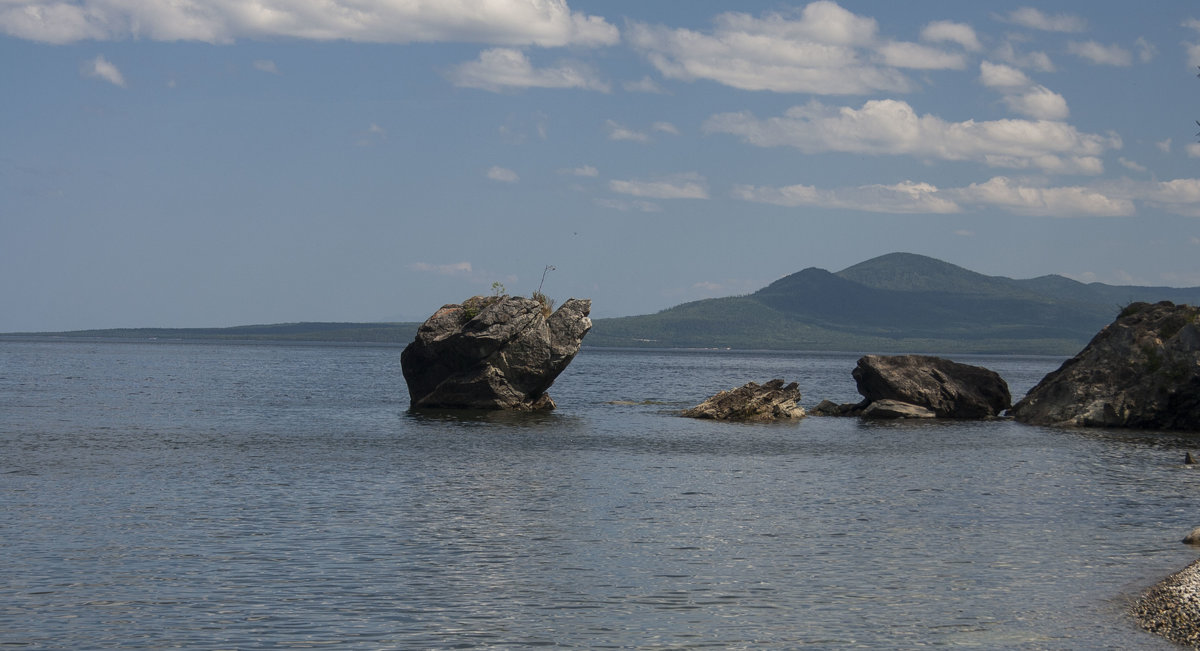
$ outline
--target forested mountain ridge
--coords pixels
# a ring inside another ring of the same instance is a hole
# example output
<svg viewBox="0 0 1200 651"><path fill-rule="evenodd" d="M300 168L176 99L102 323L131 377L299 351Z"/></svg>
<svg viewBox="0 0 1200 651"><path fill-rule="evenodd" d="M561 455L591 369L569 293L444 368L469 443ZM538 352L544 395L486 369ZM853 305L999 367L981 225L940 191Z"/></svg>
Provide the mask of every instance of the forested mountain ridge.
<svg viewBox="0 0 1200 651"><path fill-rule="evenodd" d="M593 346L637 346L820 350L1073 354L1130 302L1169 300L1182 303L1200 304L1200 288L1138 287L1080 283L1061 276L1047 276L1026 280L984 275L931 257L895 252L863 262L836 273L811 267L780 279L750 295L691 302L650 315L598 320L586 343Z"/></svg>

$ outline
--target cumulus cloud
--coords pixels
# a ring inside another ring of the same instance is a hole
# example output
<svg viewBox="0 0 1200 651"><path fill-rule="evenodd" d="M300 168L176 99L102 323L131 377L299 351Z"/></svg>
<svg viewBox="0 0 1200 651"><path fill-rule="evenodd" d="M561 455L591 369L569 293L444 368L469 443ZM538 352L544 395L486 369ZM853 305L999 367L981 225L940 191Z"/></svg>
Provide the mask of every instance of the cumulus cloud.
<svg viewBox="0 0 1200 651"><path fill-rule="evenodd" d="M921 32L921 40L932 42L951 42L959 45L970 52L979 51L982 47L975 32L971 26L963 23L958 23L951 21L935 21L925 26Z"/></svg>
<svg viewBox="0 0 1200 651"><path fill-rule="evenodd" d="M673 123L662 121L652 124L652 129L657 132L666 133L672 135L679 135L680 133L677 127Z"/></svg>
<svg viewBox="0 0 1200 651"><path fill-rule="evenodd" d="M1084 19L1076 15L1063 13L1052 15L1047 14L1035 8L1029 7L1022 7L1011 12L1000 19L1025 27L1044 31L1061 32L1080 32L1086 30L1087 24Z"/></svg>
<svg viewBox="0 0 1200 651"><path fill-rule="evenodd" d="M1043 86L1035 84L1020 70L1003 64L994 64L984 60L980 67L980 82L986 86L1000 90L1004 95L1005 104L1014 112L1037 119L1050 120L1061 120L1069 116L1069 110L1065 98Z"/></svg>
<svg viewBox="0 0 1200 651"><path fill-rule="evenodd" d="M797 11L770 13L757 17L735 11L716 16L711 32L704 32L634 23L627 30L628 41L666 78L688 81L708 80L739 89L822 94L861 94L882 91L906 91L912 84L894 65L919 68L958 63L952 55L940 59L932 48L885 42L886 54L880 55L873 50L880 42L875 19L854 14L827 0L818 0ZM892 61L884 66L874 60L879 55Z"/></svg>
<svg viewBox="0 0 1200 651"><path fill-rule="evenodd" d="M1141 63L1147 63L1153 60L1157 53L1157 48L1143 37L1139 37L1135 42L1138 52L1138 58Z"/></svg>
<svg viewBox="0 0 1200 651"><path fill-rule="evenodd" d="M535 45L546 47L615 45L621 39L618 29L601 17L570 11L565 0L462 0L454 2L435 0L329 0L321 2L279 2L275 0L211 0L204 2L163 2L159 0L75 0L8 0L0 5L0 33L28 40L59 44L87 40L147 39L165 41L185 40L224 44L239 39L292 38L323 41L342 40L379 43L464 42L514 46Z"/></svg>
<svg viewBox="0 0 1200 651"><path fill-rule="evenodd" d="M923 45L909 42L890 42L879 45L877 50L887 65L900 68L923 69L962 69L966 67L966 59L963 54L955 52L947 52Z"/></svg>
<svg viewBox="0 0 1200 651"><path fill-rule="evenodd" d="M1163 153L1168 154L1170 153L1172 144L1172 138L1167 138L1164 140L1155 142L1156 147Z"/></svg>
<svg viewBox="0 0 1200 651"><path fill-rule="evenodd" d="M645 133L631 129L610 119L605 122L605 127L608 132L608 137L611 140L639 142L644 143L650 140L649 136Z"/></svg>
<svg viewBox="0 0 1200 651"><path fill-rule="evenodd" d="M1095 41L1077 42L1073 41L1068 44L1068 52L1099 65L1107 65L1124 67L1132 65L1132 56L1129 51L1117 45L1105 46Z"/></svg>
<svg viewBox="0 0 1200 651"><path fill-rule="evenodd" d="M623 82L622 87L628 92L636 92L656 94L666 94L666 91L654 80L648 76L644 76L641 80Z"/></svg>
<svg viewBox="0 0 1200 651"><path fill-rule="evenodd" d="M1022 68L1030 69L1041 72L1054 72L1056 68L1048 55L1040 51L1026 53L1017 51L1012 42L1006 41L996 48L994 53L995 58Z"/></svg>
<svg viewBox="0 0 1200 651"><path fill-rule="evenodd" d="M584 177L596 177L600 174L596 167L589 165L584 165L576 168L568 168L559 170L559 173L573 176Z"/></svg>
<svg viewBox="0 0 1200 651"><path fill-rule="evenodd" d="M652 202L641 200L628 201L619 199L600 198L594 202L600 206L624 212L636 211L643 212L661 212L661 207L657 204Z"/></svg>
<svg viewBox="0 0 1200 651"><path fill-rule="evenodd" d="M909 213L940 214L961 212L961 208L953 201L939 196L937 188L931 184L906 181L895 185L866 185L848 188L822 189L806 185L794 185L776 188L743 185L734 187L733 196L748 201L793 207L800 206L815 206L885 213Z"/></svg>
<svg viewBox="0 0 1200 651"><path fill-rule="evenodd" d="M998 208L1015 214L1057 217L1102 217L1125 216L1135 213L1132 199L1092 188L1080 186L1047 187L999 175L983 183L972 184L966 187L941 189L929 183L907 181L893 185L866 185L854 187L823 189L805 185L796 185L777 188L748 186L739 186L734 189L734 196L744 200L786 206L812 206L894 214L947 214L963 212L970 208Z"/></svg>
<svg viewBox="0 0 1200 651"><path fill-rule="evenodd" d="M816 101L789 109L780 117L761 119L747 112L716 114L704 123L704 132L732 134L756 146L790 146L806 153L840 152L879 155L906 155L929 160L974 161L993 167L1020 169L1039 169L1047 172L1098 174L1104 170L1100 156L1105 150L1121 148L1120 137L1082 133L1066 123L1046 120L1010 120L949 122L933 115L918 115L908 103L897 100L870 100L858 109L850 107L828 107Z"/></svg>
<svg viewBox="0 0 1200 651"><path fill-rule="evenodd" d="M1130 192L1132 196L1146 201L1157 207L1173 213L1188 216L1200 217L1200 179L1192 178L1158 182L1149 182L1133 185Z"/></svg>
<svg viewBox="0 0 1200 651"><path fill-rule="evenodd" d="M85 76L100 79L123 88L128 85L119 69L100 54L96 58L85 61L81 65L81 73Z"/></svg>
<svg viewBox="0 0 1200 651"><path fill-rule="evenodd" d="M411 270L438 274L448 276L470 276L473 272L472 263L464 261L455 263L443 264L434 264L423 262L415 262L408 265Z"/></svg>
<svg viewBox="0 0 1200 651"><path fill-rule="evenodd" d="M1200 143L1190 143L1184 148L1189 158L1200 158Z"/></svg>
<svg viewBox="0 0 1200 651"><path fill-rule="evenodd" d="M1118 162L1123 166L1132 171L1139 172L1146 172L1147 168L1145 166L1124 157L1119 157Z"/></svg>
<svg viewBox="0 0 1200 651"><path fill-rule="evenodd" d="M510 48L492 48L482 52L477 60L464 63L452 68L446 76L457 86L477 88L497 92L509 89L530 88L550 88L554 89L573 88L609 92L610 86L598 77L597 73L584 63L563 61L552 67L536 69L525 54L519 50Z"/></svg>
<svg viewBox="0 0 1200 651"><path fill-rule="evenodd" d="M486 171L486 177L492 180L509 183L515 183L519 181L519 175L513 170L499 166L493 166Z"/></svg>
<svg viewBox="0 0 1200 651"><path fill-rule="evenodd" d="M609 186L613 192L651 199L708 199L708 192L705 179L697 173L683 173L655 179L647 180L611 180Z"/></svg>
<svg viewBox="0 0 1200 651"><path fill-rule="evenodd" d="M254 68L260 71L272 74L279 74L279 71L274 61L261 59L253 62Z"/></svg>
<svg viewBox="0 0 1200 651"><path fill-rule="evenodd" d="M1000 207L1014 213L1040 216L1073 217L1128 216L1134 213L1134 203L1127 199L1109 196L1097 190L1083 186L1041 187L1021 183L1020 181L1001 176L984 182L953 190L950 194L963 202Z"/></svg>

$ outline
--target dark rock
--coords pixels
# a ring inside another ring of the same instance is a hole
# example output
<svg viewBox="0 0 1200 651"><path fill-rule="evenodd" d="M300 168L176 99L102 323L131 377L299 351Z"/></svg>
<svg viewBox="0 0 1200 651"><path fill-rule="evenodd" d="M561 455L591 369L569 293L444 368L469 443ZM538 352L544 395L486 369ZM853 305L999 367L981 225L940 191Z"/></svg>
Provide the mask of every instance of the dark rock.
<svg viewBox="0 0 1200 651"><path fill-rule="evenodd" d="M767 421L805 417L805 410L797 405L801 395L796 382L784 386L782 379L774 379L762 385L752 382L732 390L723 391L694 407L686 410L681 414L686 417L706 419L748 421Z"/></svg>
<svg viewBox="0 0 1200 651"><path fill-rule="evenodd" d="M890 400L927 409L938 418L969 419L994 417L1011 405L1011 396L1006 382L993 371L936 357L916 355L887 356L867 355L860 359L852 374L856 382L859 393L864 396L863 413L875 402Z"/></svg>
<svg viewBox="0 0 1200 651"><path fill-rule="evenodd" d="M545 392L578 352L583 338L591 327L589 299L570 299L551 315L539 301L515 296L486 297L476 296L460 304L446 304L421 325L414 341L407 346L401 356L402 370L409 389L412 408L499 409L524 411L555 408L555 404Z"/></svg>
<svg viewBox="0 0 1200 651"><path fill-rule="evenodd" d="M863 419L931 419L937 417L936 413L930 409L920 406L895 400L884 399L871 402L866 408L861 410L860 414Z"/></svg>
<svg viewBox="0 0 1200 651"><path fill-rule="evenodd" d="M1048 375L1014 406L1011 412L1017 421L1041 425L1112 427L1200 431L1200 308L1163 302L1157 304L1135 303L1126 307L1115 321L1101 330L1081 352Z"/></svg>
<svg viewBox="0 0 1200 651"><path fill-rule="evenodd" d="M1188 544L1200 544L1200 526L1190 531L1182 540L1183 543Z"/></svg>

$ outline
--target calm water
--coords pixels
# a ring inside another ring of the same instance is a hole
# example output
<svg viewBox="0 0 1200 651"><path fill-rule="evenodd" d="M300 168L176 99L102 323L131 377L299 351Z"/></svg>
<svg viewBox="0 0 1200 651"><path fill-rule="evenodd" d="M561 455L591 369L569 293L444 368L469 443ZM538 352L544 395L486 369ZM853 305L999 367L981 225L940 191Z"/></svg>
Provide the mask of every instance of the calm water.
<svg viewBox="0 0 1200 651"><path fill-rule="evenodd" d="M850 374L857 356L584 350L551 391L561 408L550 415L410 415L396 347L0 341L0 645L37 648L151 647L222 648L736 648L973 646L983 648L1172 648L1135 627L1122 610L1140 590L1197 557L1177 539L1200 522L1200 472L1181 465L1184 451L1200 449L1196 438L1101 431L1057 431L1004 422L867 424L850 419L807 418L798 424L750 426L687 420L673 414L719 390L775 377L799 382L809 407L822 399L858 400ZM955 358L998 370L1019 396L1061 360L1044 358Z"/></svg>

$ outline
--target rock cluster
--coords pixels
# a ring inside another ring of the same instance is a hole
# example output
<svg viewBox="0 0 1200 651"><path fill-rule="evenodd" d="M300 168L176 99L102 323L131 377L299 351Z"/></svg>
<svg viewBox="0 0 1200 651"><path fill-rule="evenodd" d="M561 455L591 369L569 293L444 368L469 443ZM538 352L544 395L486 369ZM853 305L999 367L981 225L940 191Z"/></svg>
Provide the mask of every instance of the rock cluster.
<svg viewBox="0 0 1200 651"><path fill-rule="evenodd" d="M1200 646L1200 559L1160 582L1141 596L1131 608L1132 614L1143 628L1179 644L1195 647Z"/></svg>
<svg viewBox="0 0 1200 651"><path fill-rule="evenodd" d="M750 382L740 387L718 393L695 407L686 410L681 414L686 417L705 419L748 421L758 422L801 418L805 416L805 410L798 405L801 395L796 382L784 386L783 379L774 379L762 385Z"/></svg>
<svg viewBox="0 0 1200 651"><path fill-rule="evenodd" d="M555 408L554 402L545 392L576 355L584 337L591 327L589 299L569 299L551 315L541 301L506 295L497 297L476 296L459 304L446 304L421 325L413 342L406 347L401 356L402 371L408 386L412 409L437 408L529 411Z"/></svg>
<svg viewBox="0 0 1200 651"><path fill-rule="evenodd" d="M859 393L865 398L859 403L840 405L825 400L814 408L814 413L825 415L856 416L879 419L894 418L930 418L973 419L995 417L1011 405L1011 397L1007 384L997 373L985 368L963 364L932 356L910 355L888 356L868 355L859 359L852 373Z"/></svg>
<svg viewBox="0 0 1200 651"><path fill-rule="evenodd" d="M1017 421L1041 425L1113 427L1200 431L1200 308L1163 302L1155 304L1134 303L1125 308L1117 319L1098 333L1082 351L1046 377L1012 408L1012 414Z"/></svg>

